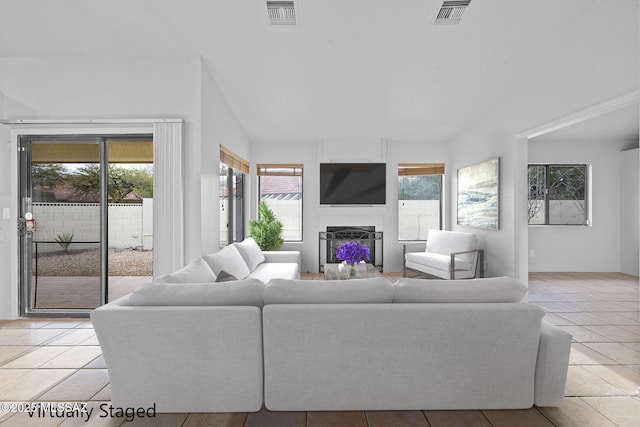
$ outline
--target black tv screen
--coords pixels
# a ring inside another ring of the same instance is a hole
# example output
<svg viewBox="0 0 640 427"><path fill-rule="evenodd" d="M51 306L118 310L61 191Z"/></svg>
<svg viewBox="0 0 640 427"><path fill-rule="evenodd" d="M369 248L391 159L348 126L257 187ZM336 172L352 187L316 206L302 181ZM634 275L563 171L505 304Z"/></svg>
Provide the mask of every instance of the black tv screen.
<svg viewBox="0 0 640 427"><path fill-rule="evenodd" d="M386 164L382 163L320 163L320 204L335 205L377 205L386 203Z"/></svg>

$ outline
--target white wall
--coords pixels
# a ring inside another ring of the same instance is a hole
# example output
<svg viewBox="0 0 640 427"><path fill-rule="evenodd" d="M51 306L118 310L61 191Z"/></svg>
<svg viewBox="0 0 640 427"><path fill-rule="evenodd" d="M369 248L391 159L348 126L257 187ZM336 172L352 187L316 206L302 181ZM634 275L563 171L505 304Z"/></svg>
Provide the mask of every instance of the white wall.
<svg viewBox="0 0 640 427"><path fill-rule="evenodd" d="M493 132L486 134L484 130L476 133L461 136L452 147L452 151L450 155L453 172L448 194L451 230L475 233L478 243L478 247L484 249L485 267L485 276L489 277L506 275L517 276L516 266L515 231L516 217L515 204L516 182L514 178L516 161L516 145L513 138ZM492 159L500 157L499 208L499 230L494 230L468 227L457 224L457 169Z"/></svg>
<svg viewBox="0 0 640 427"><path fill-rule="evenodd" d="M635 149L620 152L621 160L621 180L620 193L621 205L620 210L621 266L620 271L627 274L636 275L640 274L640 266L638 261L640 254L639 246L640 232L640 174L639 169L640 157L640 149Z"/></svg>
<svg viewBox="0 0 640 427"><path fill-rule="evenodd" d="M192 228L186 238L187 242L198 241L198 246L188 244L186 255L186 262L205 254L219 251L220 233L219 175L219 146L223 145L246 160L253 166L255 163L251 158L250 142L227 102L208 65L203 61L200 68L201 78L201 111L200 115L201 131L202 140L195 143L200 146L200 150L190 150L190 156L186 161L186 173L191 176L190 182L200 182L200 205L187 206L187 217L198 218L200 226L196 228ZM249 213L253 205L250 200L245 200L245 221L251 219ZM245 186L245 191L247 195L251 194L251 179L247 179ZM255 175L255 170L250 170L250 176Z"/></svg>
<svg viewBox="0 0 640 427"><path fill-rule="evenodd" d="M561 142L538 142L534 139L529 142L529 163L569 163L588 164L592 166L592 186L591 193L593 210L592 214L593 226L529 226L529 251L534 251L534 256L529 258L529 271L534 272L552 271L557 272L577 271L602 272L620 271L621 263L621 172L621 151L628 147L629 142L597 141ZM635 201L639 195L636 189ZM639 218L636 213L635 223Z"/></svg>
<svg viewBox="0 0 640 427"><path fill-rule="evenodd" d="M34 241L55 242L56 237L65 233L73 235L71 250L79 248L79 242L99 241L100 237L100 209L99 204L85 203L33 203L33 213L37 226L34 235ZM144 221L153 221L153 199L144 199L145 203L127 204L108 204L108 243L110 248L137 248L145 245L145 250L152 250L152 224L144 224ZM40 252L61 250L60 246L55 243L40 246ZM145 243L145 234L147 234L146 244Z"/></svg>
<svg viewBox="0 0 640 427"><path fill-rule="evenodd" d="M383 262L384 270L388 272L402 272L403 262L402 258L403 246L398 241L397 216L397 199L398 195L397 172L397 163L445 163L445 187L449 172L445 154L445 144L361 139L341 140L330 140L291 142L262 142L253 144L251 156L253 163L304 163L303 190L303 242L287 242L282 248L301 250L303 264L302 271L318 272L319 254L319 231L326 231L326 225L375 225L377 230L384 232ZM387 166L387 206L357 206L337 207L321 206L319 202L319 162L385 162ZM258 198L255 190L251 194L252 204ZM251 176L252 183L256 189L257 177Z"/></svg>

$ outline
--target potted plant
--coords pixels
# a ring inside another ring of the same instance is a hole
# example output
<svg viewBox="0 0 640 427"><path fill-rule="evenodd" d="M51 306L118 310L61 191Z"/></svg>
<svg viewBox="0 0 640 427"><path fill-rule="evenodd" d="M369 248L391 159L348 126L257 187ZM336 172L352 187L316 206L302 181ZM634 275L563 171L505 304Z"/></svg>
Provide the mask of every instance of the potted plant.
<svg viewBox="0 0 640 427"><path fill-rule="evenodd" d="M259 216L258 220L249 221L249 227L250 235L257 243L261 250L266 251L276 250L280 248L284 241L282 234L283 225L275 216L264 201L259 202Z"/></svg>

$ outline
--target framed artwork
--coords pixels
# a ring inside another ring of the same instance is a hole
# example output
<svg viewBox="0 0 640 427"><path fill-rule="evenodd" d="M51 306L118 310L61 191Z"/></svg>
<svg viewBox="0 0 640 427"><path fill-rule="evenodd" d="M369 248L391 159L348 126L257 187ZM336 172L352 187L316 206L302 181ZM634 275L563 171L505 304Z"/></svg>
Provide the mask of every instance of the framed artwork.
<svg viewBox="0 0 640 427"><path fill-rule="evenodd" d="M457 224L465 226L495 230L499 230L499 173L500 165L499 158L457 169Z"/></svg>

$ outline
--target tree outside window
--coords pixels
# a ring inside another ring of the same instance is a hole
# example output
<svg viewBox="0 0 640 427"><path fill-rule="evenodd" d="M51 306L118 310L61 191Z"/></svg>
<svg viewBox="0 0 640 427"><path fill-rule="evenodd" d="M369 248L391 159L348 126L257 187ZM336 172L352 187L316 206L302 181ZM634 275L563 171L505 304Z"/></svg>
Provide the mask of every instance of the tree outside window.
<svg viewBox="0 0 640 427"><path fill-rule="evenodd" d="M583 164L567 165L528 165L528 221L530 225L590 225L588 206L588 166Z"/></svg>
<svg viewBox="0 0 640 427"><path fill-rule="evenodd" d="M274 215L283 225L283 237L285 241L303 241L303 212L302 208L303 194L302 188L303 178L303 164L257 164L259 201L265 202Z"/></svg>

